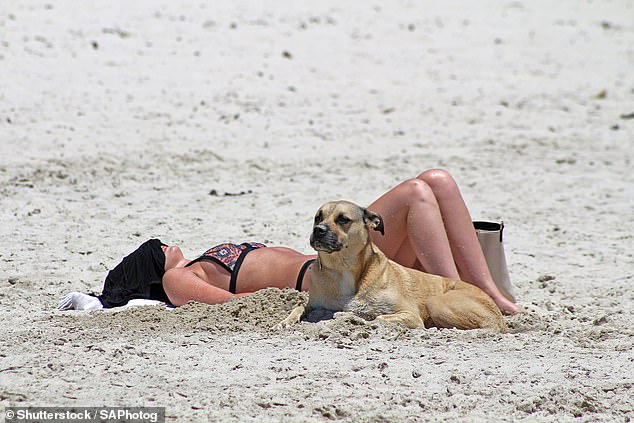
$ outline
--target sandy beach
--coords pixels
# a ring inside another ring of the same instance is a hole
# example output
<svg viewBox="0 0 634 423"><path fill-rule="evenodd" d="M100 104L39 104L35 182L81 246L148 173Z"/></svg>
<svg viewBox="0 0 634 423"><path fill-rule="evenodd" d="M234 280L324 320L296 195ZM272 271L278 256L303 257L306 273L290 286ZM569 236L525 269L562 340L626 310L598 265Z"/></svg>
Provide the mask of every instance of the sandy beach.
<svg viewBox="0 0 634 423"><path fill-rule="evenodd" d="M4 0L0 6L0 240L0 406L164 406L168 422L316 422L519 421L542 422L629 422L634 413L634 1L527 1L385 2L339 1L211 2L150 0L96 2ZM108 270L145 240L154 237L182 247L187 257L195 257L210 246L227 241L256 241L311 252L308 242L314 211L327 200L345 198L366 205L395 184L436 166L452 172L475 220L504 220L507 261L523 313L505 319L511 332L414 329L363 320L345 313L283 331L270 328L307 297L292 290L268 289L222 305L189 304L171 311L159 306L88 312L56 311L57 300L69 291L99 292Z"/></svg>

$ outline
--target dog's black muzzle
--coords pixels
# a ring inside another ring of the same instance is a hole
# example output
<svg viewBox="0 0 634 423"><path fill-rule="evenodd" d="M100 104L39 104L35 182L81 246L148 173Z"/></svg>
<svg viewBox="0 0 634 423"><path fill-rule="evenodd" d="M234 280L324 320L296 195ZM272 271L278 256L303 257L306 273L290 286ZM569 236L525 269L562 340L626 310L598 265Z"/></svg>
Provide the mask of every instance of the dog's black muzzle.
<svg viewBox="0 0 634 423"><path fill-rule="evenodd" d="M313 231L310 237L310 243L311 247L317 251L323 251L329 253L342 250L343 246L339 241L336 235L329 229L327 225L320 224L313 227Z"/></svg>

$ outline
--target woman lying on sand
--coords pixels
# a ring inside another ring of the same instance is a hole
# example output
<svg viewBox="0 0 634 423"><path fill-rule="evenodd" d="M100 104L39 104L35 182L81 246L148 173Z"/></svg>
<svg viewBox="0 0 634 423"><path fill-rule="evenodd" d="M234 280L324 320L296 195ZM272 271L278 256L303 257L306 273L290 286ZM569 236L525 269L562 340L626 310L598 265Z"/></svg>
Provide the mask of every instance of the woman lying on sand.
<svg viewBox="0 0 634 423"><path fill-rule="evenodd" d="M59 309L93 309L123 305L132 298L156 299L179 306L191 301L215 304L268 287L291 288L308 291L310 286L310 272L306 271L316 256L303 254L286 247L267 247L259 243L223 244L212 248L194 260L185 259L179 247L162 244L159 240L149 240L108 274L102 295L97 297L75 292L67 295L59 304ZM373 242L391 259L406 266L450 278L459 278L475 285L491 296L503 313L516 314L519 308L501 293L494 281L488 268L469 213L456 183L450 174L444 170L432 169L401 183L384 194L367 208L383 216L385 236L375 232L371 234Z"/></svg>

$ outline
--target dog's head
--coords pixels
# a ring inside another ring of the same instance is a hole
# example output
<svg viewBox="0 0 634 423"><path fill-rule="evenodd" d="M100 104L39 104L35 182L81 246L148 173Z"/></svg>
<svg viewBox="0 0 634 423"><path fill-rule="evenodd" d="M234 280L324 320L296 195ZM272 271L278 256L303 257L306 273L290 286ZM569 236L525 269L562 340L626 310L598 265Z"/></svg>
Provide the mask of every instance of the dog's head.
<svg viewBox="0 0 634 423"><path fill-rule="evenodd" d="M350 248L354 250L363 248L370 241L369 234L369 228L384 233L384 226L381 216L349 201L334 201L322 205L316 213L312 233L310 237L310 245L317 251L331 253Z"/></svg>

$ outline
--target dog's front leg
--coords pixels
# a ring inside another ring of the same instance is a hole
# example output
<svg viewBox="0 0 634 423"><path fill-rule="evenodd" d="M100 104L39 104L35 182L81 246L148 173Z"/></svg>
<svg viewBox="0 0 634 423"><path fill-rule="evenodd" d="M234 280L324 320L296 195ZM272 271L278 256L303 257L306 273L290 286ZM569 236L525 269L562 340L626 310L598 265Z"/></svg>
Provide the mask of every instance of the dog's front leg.
<svg viewBox="0 0 634 423"><path fill-rule="evenodd" d="M424 322L418 314L413 313L409 311L402 311L392 314L386 314L377 316L376 319L384 320L389 322L402 324L410 328L416 328L420 326L423 326Z"/></svg>
<svg viewBox="0 0 634 423"><path fill-rule="evenodd" d="M306 306L300 305L292 310L290 314L283 320L274 326L273 329L277 330L289 327L299 322L301 318L304 314L306 310Z"/></svg>

